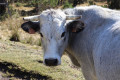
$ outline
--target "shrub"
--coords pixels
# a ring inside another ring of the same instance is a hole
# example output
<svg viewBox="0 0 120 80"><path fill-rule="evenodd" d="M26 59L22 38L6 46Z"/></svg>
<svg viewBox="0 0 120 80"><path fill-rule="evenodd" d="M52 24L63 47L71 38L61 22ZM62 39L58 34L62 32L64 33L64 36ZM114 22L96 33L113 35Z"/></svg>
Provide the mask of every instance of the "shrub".
<svg viewBox="0 0 120 80"><path fill-rule="evenodd" d="M91 1L88 1L89 5L95 5L95 4L93 0L89 0Z"/></svg>
<svg viewBox="0 0 120 80"><path fill-rule="evenodd" d="M16 5L16 7L20 7L22 4L18 2L14 5Z"/></svg>
<svg viewBox="0 0 120 80"><path fill-rule="evenodd" d="M66 1L63 6L63 8L72 8L73 7L72 4L67 1Z"/></svg>
<svg viewBox="0 0 120 80"><path fill-rule="evenodd" d="M12 34L12 35L10 39L10 41L14 41L19 42L20 41L19 36L20 35L16 32L15 32L13 33Z"/></svg>

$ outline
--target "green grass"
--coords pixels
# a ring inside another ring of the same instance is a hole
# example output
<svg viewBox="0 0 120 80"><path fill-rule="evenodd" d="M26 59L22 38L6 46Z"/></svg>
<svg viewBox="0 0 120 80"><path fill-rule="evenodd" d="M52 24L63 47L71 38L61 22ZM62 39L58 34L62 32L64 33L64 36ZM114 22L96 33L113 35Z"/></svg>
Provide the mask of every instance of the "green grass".
<svg viewBox="0 0 120 80"><path fill-rule="evenodd" d="M17 73L16 71L18 71L18 73L23 74L25 74L21 77L18 74L18 78L27 78L30 77L30 79L36 79L41 78L38 76L44 76L48 78L48 80L50 79L59 80L84 80L84 78L83 77L80 69L74 67L71 63L69 59L66 55L62 57L62 65L55 67L48 67L44 65L43 65L42 61L43 63L43 55L41 47L37 46L31 46L27 44L23 44L18 42L2 41L0 39L0 65L4 66L6 68L1 67L0 69L2 68L4 73L7 75L5 76L16 77ZM12 73L11 71L12 68Z"/></svg>

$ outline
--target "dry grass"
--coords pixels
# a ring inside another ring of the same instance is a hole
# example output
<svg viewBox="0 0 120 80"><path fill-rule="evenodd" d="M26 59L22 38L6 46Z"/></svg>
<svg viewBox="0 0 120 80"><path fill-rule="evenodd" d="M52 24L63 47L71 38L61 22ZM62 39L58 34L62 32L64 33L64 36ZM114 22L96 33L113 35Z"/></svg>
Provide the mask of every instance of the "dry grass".
<svg viewBox="0 0 120 80"><path fill-rule="evenodd" d="M20 16L16 14L10 18L8 18L4 21L0 22L0 31L1 35L0 33L0 39L5 40L11 40L11 38L16 39L17 37L18 41L25 43L28 43L36 45L40 45L41 44L40 39L40 38L39 34L33 34L31 35L25 32L21 29L21 25L23 22L22 17L20 17ZM17 40L12 40L15 41Z"/></svg>
<svg viewBox="0 0 120 80"><path fill-rule="evenodd" d="M24 3L20 3L22 5L18 7L15 4L12 4L12 7L14 7L14 9L16 9L16 10L25 10L25 11L30 11L30 10L33 10L35 7L26 7L25 5L27 4L24 4ZM18 2L19 3L19 2Z"/></svg>
<svg viewBox="0 0 120 80"><path fill-rule="evenodd" d="M105 2L95 2L94 1L95 5L102 6L107 5L107 1L103 1ZM83 4L77 5L78 6L89 6L90 4L88 2Z"/></svg>

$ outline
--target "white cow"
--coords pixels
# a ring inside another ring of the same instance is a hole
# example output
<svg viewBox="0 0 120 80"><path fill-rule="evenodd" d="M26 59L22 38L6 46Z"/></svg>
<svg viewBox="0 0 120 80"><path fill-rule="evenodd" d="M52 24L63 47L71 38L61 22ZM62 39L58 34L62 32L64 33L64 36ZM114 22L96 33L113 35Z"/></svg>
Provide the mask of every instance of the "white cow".
<svg viewBox="0 0 120 80"><path fill-rule="evenodd" d="M44 64L48 66L53 66L60 65L61 63L61 55L62 57L64 51L66 50L73 63L77 66L81 66L83 74L86 80L120 80L120 12L118 11L108 9L97 6L90 6L88 7L81 7L71 8L63 10L57 10L51 9L43 11L40 15L35 16L25 17L24 20L29 20L38 19L40 20L35 22L31 21L30 21L23 23L21 27L27 32L32 34L36 32L40 33L41 37L42 44L44 51ZM82 18L80 18L81 16L82 14Z"/></svg>

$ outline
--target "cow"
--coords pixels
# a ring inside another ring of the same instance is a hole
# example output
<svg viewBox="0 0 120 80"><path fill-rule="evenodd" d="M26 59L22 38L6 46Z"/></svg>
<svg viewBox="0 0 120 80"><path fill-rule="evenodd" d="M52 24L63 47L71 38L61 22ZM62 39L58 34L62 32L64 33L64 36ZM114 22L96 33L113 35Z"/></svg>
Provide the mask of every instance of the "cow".
<svg viewBox="0 0 120 80"><path fill-rule="evenodd" d="M21 26L23 30L31 34L38 33L41 35L41 40L44 53L44 64L48 66L56 66L61 64L61 58L64 52L66 51L71 60L73 64L79 67L81 67L83 74L86 80L120 80L120 12L118 11L100 7L101 6L87 6L83 7L80 7L70 8L62 10L58 9L48 9L44 11L39 15L24 17L24 20L28 20L29 21L23 23ZM37 19L39 20L37 21L33 21Z"/></svg>

